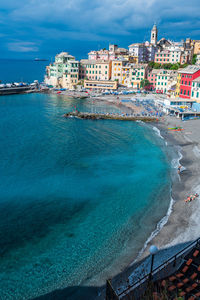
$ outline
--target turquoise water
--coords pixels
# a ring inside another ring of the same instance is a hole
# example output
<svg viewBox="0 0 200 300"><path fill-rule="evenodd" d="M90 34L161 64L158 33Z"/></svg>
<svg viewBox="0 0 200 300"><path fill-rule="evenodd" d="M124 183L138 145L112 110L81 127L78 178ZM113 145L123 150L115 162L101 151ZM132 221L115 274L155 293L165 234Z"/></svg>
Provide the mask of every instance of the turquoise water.
<svg viewBox="0 0 200 300"><path fill-rule="evenodd" d="M73 109L75 104L81 111L89 111L95 107L89 100L71 100L63 96L35 94L0 97L0 190L0 287L1 299L28 299L70 286L82 286L91 278L102 274L123 253L130 241L134 240L135 247L131 250L133 257L144 243L157 223L166 212L169 204L170 168L163 149L163 141L156 136L152 129L134 122L129 122L102 120L97 121L73 119L65 119L62 114ZM111 112L118 111L118 109L98 102L94 105L99 112L105 109Z"/></svg>

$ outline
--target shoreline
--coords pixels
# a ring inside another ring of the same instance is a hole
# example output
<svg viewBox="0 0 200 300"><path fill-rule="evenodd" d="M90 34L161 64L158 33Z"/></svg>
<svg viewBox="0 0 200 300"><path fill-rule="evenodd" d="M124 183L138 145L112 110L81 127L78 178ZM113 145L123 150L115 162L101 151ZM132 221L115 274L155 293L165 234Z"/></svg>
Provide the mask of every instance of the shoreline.
<svg viewBox="0 0 200 300"><path fill-rule="evenodd" d="M156 133L165 140L166 147L169 149L166 152L171 148L171 199L165 215L155 224L155 228L145 242L142 249L139 252L137 256L124 267L123 268L123 263L119 262L121 272L113 276L114 286L122 286L122 282L127 282L127 279L134 278L134 271L138 272L138 269L142 269L149 254L148 248L152 245L156 245L162 253L161 255L157 254L154 262L155 266L158 266L188 244L189 244L200 236L200 231L198 231L198 221L200 217L198 219L198 211L200 208L200 198L191 202L187 203L184 202L188 195L196 193L200 194L200 181L194 171L200 167L200 133L198 133L198 128L200 125L200 120L185 121L184 122L174 117L164 116L161 121L155 124L151 124L152 130L155 125L160 133ZM180 126L184 128L184 131L180 132L176 132L168 131L167 127L175 127ZM97 99L118 106L114 100L100 99L97 96ZM177 155L176 162L177 166L173 168L174 159L172 159L172 152ZM183 167L179 175L175 173L179 164ZM133 109L125 104L121 105L131 110ZM102 295L97 299L103 299ZM100 289L103 294L102 288ZM142 268L140 265L142 262Z"/></svg>
<svg viewBox="0 0 200 300"><path fill-rule="evenodd" d="M162 134L168 143L168 147L173 146L171 147L181 148L176 150L180 151L182 157L180 158L179 163L185 168L179 173L180 180L172 183L172 197L174 201L172 212L167 223L163 228L162 237L158 234L149 245L153 243L160 245L160 247L168 247L179 242L188 242L188 236L186 233L186 229L189 233L191 227L190 225L191 221L190 219L197 208L200 208L199 198L195 201L188 203L184 201L187 197L189 195L200 191L200 181L195 173L200 165L199 159L200 155L198 145L200 145L200 134L198 134L198 127L200 124L199 120L185 121L186 122L170 117L165 117L167 124L162 123L158 124L158 128L160 129ZM182 126L185 130L182 132L175 132L167 131L167 126L174 126L175 123L178 126ZM191 232L190 241L199 237L200 232L196 231L196 234ZM194 149L196 149L197 153L196 156Z"/></svg>
<svg viewBox="0 0 200 300"><path fill-rule="evenodd" d="M196 193L200 194L200 181L196 175L200 166L199 157L200 159L200 133L197 132L200 125L200 120L196 120L183 122L181 120L170 117L165 117L166 122L159 123L158 127L161 132L161 134L167 142L167 147L171 147L181 154L179 160L180 164L184 167L180 174L180 179L178 180L172 181L171 191L172 201L172 205L170 204L165 216L156 224L156 228L148 238L137 257L119 274L114 278L113 283L114 287L119 287L123 290L127 285L127 278L129 283L129 284L144 276L144 272L148 273L150 260L149 259L149 252L148 250L151 245L156 245L159 250L154 259L154 269L200 236L200 232L198 228L200 218L198 212L200 208L200 198L186 204L184 200L188 195ZM175 126L175 122L177 126L182 126L185 130L182 132L171 132L167 130L167 126ZM168 217L167 221L157 233L152 237L160 223L167 215L171 205L171 212Z"/></svg>

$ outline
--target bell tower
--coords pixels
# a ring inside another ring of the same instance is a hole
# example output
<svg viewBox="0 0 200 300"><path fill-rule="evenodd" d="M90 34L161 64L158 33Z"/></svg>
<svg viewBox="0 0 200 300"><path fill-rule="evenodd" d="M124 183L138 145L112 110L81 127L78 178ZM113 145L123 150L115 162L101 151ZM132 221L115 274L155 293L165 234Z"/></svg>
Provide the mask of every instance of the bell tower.
<svg viewBox="0 0 200 300"><path fill-rule="evenodd" d="M156 25L154 23L154 25L151 31L151 44L156 45L157 44L157 40L158 30Z"/></svg>

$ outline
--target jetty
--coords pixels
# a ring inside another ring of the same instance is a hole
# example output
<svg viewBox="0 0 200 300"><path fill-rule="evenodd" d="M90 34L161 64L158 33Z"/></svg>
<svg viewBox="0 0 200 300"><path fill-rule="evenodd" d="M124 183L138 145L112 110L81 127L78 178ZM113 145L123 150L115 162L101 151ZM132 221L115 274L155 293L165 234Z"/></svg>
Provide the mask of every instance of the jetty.
<svg viewBox="0 0 200 300"><path fill-rule="evenodd" d="M154 122L157 122L159 119L155 117L147 116L139 116L128 114L121 114L111 113L113 114L105 113L106 114L100 113L93 113L74 111L76 112L71 112L64 114L64 117L69 118L76 118L83 119L102 120L106 119L111 120L132 121Z"/></svg>

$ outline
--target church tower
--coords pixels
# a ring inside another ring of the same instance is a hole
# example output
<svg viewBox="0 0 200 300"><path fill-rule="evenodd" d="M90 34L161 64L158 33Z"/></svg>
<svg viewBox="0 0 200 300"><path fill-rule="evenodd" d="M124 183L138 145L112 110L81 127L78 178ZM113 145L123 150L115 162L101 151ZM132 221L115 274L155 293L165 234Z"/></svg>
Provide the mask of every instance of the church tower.
<svg viewBox="0 0 200 300"><path fill-rule="evenodd" d="M154 23L154 25L151 31L151 44L156 45L157 43L157 38L158 32L157 27Z"/></svg>

